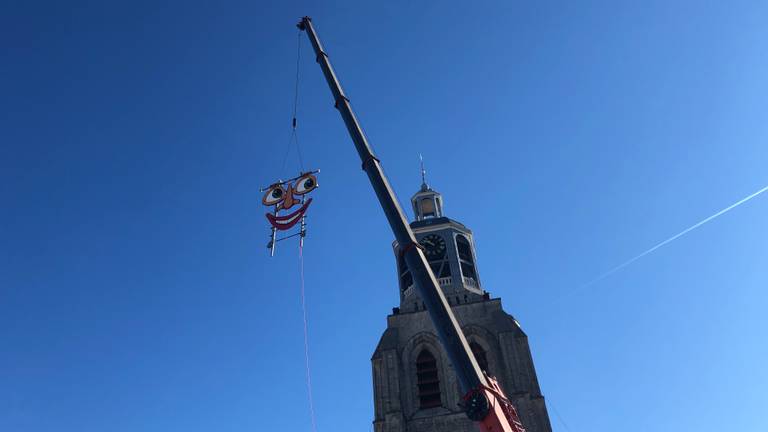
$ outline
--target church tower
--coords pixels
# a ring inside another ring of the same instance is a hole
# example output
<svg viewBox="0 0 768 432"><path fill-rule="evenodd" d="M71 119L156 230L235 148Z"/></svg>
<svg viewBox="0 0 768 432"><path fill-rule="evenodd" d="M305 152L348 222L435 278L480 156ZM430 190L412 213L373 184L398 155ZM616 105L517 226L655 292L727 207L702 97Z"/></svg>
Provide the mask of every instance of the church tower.
<svg viewBox="0 0 768 432"><path fill-rule="evenodd" d="M539 387L526 335L516 320L502 309L501 299L490 297L480 281L472 232L462 224L443 215L443 197L427 185L422 168L422 186L411 199L415 220L410 224L453 311L481 368L498 379L500 385L515 406L522 422L528 432L552 432L544 400ZM407 266L401 257L399 245L393 242L400 293L400 303L387 318L387 326L372 357L374 396L374 432L478 432L477 426L468 419L459 405L461 398L456 378L438 339L429 316L417 293Z"/></svg>

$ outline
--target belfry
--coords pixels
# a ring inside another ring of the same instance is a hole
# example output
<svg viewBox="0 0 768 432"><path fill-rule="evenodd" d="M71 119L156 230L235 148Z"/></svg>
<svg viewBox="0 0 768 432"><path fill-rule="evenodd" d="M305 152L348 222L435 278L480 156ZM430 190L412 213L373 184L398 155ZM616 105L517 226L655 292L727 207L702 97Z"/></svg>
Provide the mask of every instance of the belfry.
<svg viewBox="0 0 768 432"><path fill-rule="evenodd" d="M541 393L526 335L516 320L502 309L501 299L491 297L480 282L472 231L462 224L443 215L443 196L427 185L422 167L422 186L411 198L415 219L410 225L448 302L463 331L480 367L487 373L496 377L505 393L517 409L520 419L528 432L552 432L544 399ZM478 426L468 418L460 406L461 396L455 374L436 334L431 320L413 284L413 280L400 252L400 245L395 241L393 245L399 285L400 303L387 318L387 326L372 357L374 396L374 432L477 432Z"/></svg>

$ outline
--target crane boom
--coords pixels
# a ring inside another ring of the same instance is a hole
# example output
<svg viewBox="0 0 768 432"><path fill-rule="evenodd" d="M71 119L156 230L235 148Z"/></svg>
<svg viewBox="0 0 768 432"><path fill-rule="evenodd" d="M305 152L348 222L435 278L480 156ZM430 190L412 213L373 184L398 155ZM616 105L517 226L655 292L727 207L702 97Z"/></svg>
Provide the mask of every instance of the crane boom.
<svg viewBox="0 0 768 432"><path fill-rule="evenodd" d="M309 17L303 17L297 26L308 35L320 66L335 100L335 106L339 111L362 162L362 167L368 177L400 248L401 253L412 275L414 284L425 304L438 336L455 371L464 398L464 408L469 418L480 423L483 432L525 432L514 408L505 396L494 378L485 375L479 366L433 273L420 246L417 242L403 211L382 169L379 159L375 156L343 90Z"/></svg>

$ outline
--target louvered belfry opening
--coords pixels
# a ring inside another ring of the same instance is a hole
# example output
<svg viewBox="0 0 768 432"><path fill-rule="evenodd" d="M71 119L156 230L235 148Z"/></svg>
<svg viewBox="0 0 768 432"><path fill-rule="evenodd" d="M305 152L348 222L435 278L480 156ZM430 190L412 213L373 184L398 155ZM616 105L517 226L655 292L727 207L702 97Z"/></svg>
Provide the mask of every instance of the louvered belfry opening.
<svg viewBox="0 0 768 432"><path fill-rule="evenodd" d="M418 356L416 361L417 379L418 395L421 409L437 407L441 406L441 401L440 386L437 365L437 361L430 351L424 348Z"/></svg>
<svg viewBox="0 0 768 432"><path fill-rule="evenodd" d="M468 239L463 235L456 235L456 242L458 251L460 266L463 276L477 282L476 271L470 243Z"/></svg>

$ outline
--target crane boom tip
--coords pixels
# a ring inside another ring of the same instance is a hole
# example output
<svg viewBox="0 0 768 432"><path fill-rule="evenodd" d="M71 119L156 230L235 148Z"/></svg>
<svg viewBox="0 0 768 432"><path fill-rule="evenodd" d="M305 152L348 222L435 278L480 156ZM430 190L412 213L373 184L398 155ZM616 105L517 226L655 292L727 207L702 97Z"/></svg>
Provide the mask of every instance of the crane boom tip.
<svg viewBox="0 0 768 432"><path fill-rule="evenodd" d="M299 30L304 31L306 28L306 23L312 20L311 19L309 16L305 16L301 18L301 19L296 25Z"/></svg>

